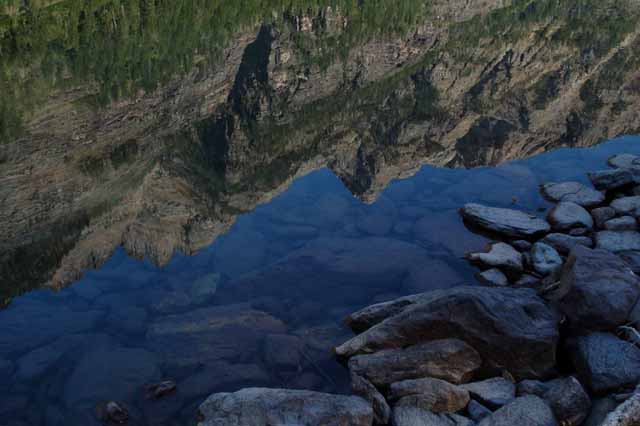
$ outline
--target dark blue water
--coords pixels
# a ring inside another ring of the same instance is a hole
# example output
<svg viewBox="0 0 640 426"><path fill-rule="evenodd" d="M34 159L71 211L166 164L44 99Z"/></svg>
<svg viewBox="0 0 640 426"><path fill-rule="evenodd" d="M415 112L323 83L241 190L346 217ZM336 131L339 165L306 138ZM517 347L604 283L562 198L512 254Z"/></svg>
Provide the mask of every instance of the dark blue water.
<svg viewBox="0 0 640 426"><path fill-rule="evenodd" d="M367 205L352 196L329 170L319 170L295 181L284 194L240 218L230 231L196 256L177 255L164 269L130 258L121 249L98 271L89 271L83 279L61 292L39 290L17 298L0 316L0 425L96 425L95 406L103 400L124 401L137 425L194 425L196 407L209 393L235 390L247 386L275 386L335 392L349 391L345 369L331 358L330 349L350 336L341 323L346 314L368 304L418 292L475 282L473 269L461 258L468 251L481 248L488 241L467 231L455 211L465 203L473 201L534 211L549 207L536 190L542 182L569 180L587 181L584 172L606 167L606 158L618 152L640 153L640 138L628 137L585 150L561 150L497 167L468 170L448 170L424 167L412 178L391 183L373 204ZM147 400L144 387L163 378L177 381L178 392L158 401Z"/></svg>

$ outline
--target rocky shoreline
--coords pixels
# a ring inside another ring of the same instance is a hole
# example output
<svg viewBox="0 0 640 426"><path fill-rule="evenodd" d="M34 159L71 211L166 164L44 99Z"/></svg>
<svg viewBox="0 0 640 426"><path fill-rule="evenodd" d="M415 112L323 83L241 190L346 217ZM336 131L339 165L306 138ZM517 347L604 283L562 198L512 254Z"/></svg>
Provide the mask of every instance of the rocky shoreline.
<svg viewBox="0 0 640 426"><path fill-rule="evenodd" d="M335 355L349 367L355 397L294 390L250 388L233 393L212 394L201 406L201 426L228 425L373 425L416 426L497 425L550 426L554 425L621 426L640 424L640 347L640 335L636 329L640 322L640 231L640 157L624 153L609 159L610 169L589 173L593 188L577 182L548 183L540 187L544 198L556 203L545 219L516 210L469 204L461 208L461 216L469 227L495 239L484 252L470 253L466 258L481 269L477 279L484 285L464 286L413 295L367 307L348 316L347 323L357 335L334 349Z"/></svg>

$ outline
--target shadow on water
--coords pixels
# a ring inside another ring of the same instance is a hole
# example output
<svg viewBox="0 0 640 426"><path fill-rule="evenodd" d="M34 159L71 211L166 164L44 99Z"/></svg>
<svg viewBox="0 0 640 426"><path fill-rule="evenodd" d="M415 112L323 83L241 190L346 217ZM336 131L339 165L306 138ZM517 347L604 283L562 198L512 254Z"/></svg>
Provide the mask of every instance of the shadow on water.
<svg viewBox="0 0 640 426"><path fill-rule="evenodd" d="M332 358L330 348L350 336L341 322L345 315L365 305L408 294L474 282L474 270L461 258L467 251L482 248L488 240L467 231L456 211L462 204L473 201L533 211L549 206L537 193L539 183L571 179L586 182L585 171L603 168L607 158L618 152L640 153L640 138L626 137L589 149L563 149L493 168L455 170L424 167L411 178L392 182L372 205L362 204L325 168L295 180L285 192L240 218L229 232L195 256L176 255L165 268L131 258L120 248L100 270L92 271L72 286L58 292L37 290L17 298L0 316L0 374L4 385L0 395L0 417L13 425L96 425L94 409L102 401L115 399L125 402L137 424L194 424L196 407L211 392L231 391L248 386L274 386L348 393L347 371ZM163 379L176 380L179 391L159 401L145 399L145 385Z"/></svg>

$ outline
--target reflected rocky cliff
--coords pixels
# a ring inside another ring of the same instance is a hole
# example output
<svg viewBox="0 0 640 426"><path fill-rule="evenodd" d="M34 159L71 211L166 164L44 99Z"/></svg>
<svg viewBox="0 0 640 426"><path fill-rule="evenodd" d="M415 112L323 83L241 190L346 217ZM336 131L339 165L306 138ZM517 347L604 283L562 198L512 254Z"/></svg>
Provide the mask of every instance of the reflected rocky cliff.
<svg viewBox="0 0 640 426"><path fill-rule="evenodd" d="M120 245L132 256L167 265L176 252L194 254L225 233L240 215L273 198L298 177L327 166L355 196L370 203L393 179L409 176L425 164L450 167L493 165L563 146L586 146L623 134L637 134L640 129L640 53L639 8L631 1L436 1L362 2L314 2L314 6L287 7L288 2L210 2L186 0L165 5L142 0L128 2L127 11L114 1L86 2L62 1L8 4L0 17L0 87L3 93L0 108L0 295L4 300L38 286L62 287L78 279L87 269L100 267Z"/></svg>

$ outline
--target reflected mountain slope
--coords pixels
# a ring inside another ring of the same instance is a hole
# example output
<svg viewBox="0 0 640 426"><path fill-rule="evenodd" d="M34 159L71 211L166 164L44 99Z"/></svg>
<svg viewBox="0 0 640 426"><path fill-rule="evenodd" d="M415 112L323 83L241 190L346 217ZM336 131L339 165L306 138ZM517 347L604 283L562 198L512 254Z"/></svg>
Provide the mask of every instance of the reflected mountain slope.
<svg viewBox="0 0 640 426"><path fill-rule="evenodd" d="M227 231L237 217L285 190L296 177L328 166L354 195L369 203L394 179L409 176L425 164L450 167L491 165L564 146L587 146L618 135L638 133L640 128L640 8L632 1L559 0L402 1L237 2L231 5L197 0L165 2L104 0L35 2L28 8L9 2L0 18L0 85L3 95L0 110L0 291L4 299L41 285L60 287L77 280L85 269L99 267L119 245L131 255L165 265L177 250L191 255Z"/></svg>

